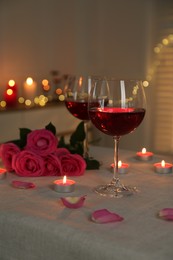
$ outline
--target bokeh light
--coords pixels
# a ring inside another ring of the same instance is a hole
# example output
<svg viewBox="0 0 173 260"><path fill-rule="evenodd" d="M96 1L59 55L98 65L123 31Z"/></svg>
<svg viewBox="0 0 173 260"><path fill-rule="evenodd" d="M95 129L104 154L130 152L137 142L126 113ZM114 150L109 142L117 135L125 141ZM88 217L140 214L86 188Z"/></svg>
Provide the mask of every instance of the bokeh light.
<svg viewBox="0 0 173 260"><path fill-rule="evenodd" d="M15 81L13 80L9 80L8 84L11 88L12 87L15 85Z"/></svg>
<svg viewBox="0 0 173 260"><path fill-rule="evenodd" d="M145 80L144 82L143 80L143 85L144 87L148 87L149 86L149 82Z"/></svg>
<svg viewBox="0 0 173 260"><path fill-rule="evenodd" d="M30 106L32 104L31 100L27 99L25 101L25 105L28 106Z"/></svg>
<svg viewBox="0 0 173 260"><path fill-rule="evenodd" d="M30 77L29 76L26 80L26 82L28 85L32 85L33 83L33 79Z"/></svg>
<svg viewBox="0 0 173 260"><path fill-rule="evenodd" d="M13 94L13 90L11 89L7 89L6 94L7 92L7 95L11 96Z"/></svg>
<svg viewBox="0 0 173 260"><path fill-rule="evenodd" d="M26 101L25 100L24 97L19 97L18 100L19 103L22 104Z"/></svg>

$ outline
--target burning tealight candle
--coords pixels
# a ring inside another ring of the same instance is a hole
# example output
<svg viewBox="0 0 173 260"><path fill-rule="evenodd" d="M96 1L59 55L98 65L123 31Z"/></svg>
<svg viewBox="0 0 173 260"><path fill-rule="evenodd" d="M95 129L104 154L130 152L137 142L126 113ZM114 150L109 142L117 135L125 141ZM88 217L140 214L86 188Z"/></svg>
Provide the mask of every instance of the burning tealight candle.
<svg viewBox="0 0 173 260"><path fill-rule="evenodd" d="M28 77L24 83L24 96L25 98L30 100L33 101L36 96L37 92L37 85L35 81L30 77Z"/></svg>
<svg viewBox="0 0 173 260"><path fill-rule="evenodd" d="M153 153L152 152L148 152L147 153L146 148L143 148L141 152L137 152L136 154L138 159L142 161L147 161L152 159L153 157Z"/></svg>
<svg viewBox="0 0 173 260"><path fill-rule="evenodd" d="M167 163L163 160L162 159L161 163L155 163L154 166L156 172L159 173L164 174L173 172L172 171L172 169L173 165L169 163Z"/></svg>
<svg viewBox="0 0 173 260"><path fill-rule="evenodd" d="M118 161L118 171L120 174L124 174L127 173L129 166L127 163L122 163L122 161ZM114 164L115 163L111 164L111 167L114 168Z"/></svg>
<svg viewBox="0 0 173 260"><path fill-rule="evenodd" d="M2 168L0 168L0 180L4 179L6 176L7 170Z"/></svg>
<svg viewBox="0 0 173 260"><path fill-rule="evenodd" d="M64 176L63 179L57 180L54 181L54 189L56 192L65 193L73 192L75 188L75 181L69 179L68 180L66 176Z"/></svg>

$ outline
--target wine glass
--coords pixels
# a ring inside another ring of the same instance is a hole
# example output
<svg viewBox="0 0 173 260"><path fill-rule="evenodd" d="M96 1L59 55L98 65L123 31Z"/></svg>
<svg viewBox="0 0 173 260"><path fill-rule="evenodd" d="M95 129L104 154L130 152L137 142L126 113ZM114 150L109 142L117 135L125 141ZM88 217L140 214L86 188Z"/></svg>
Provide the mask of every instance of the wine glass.
<svg viewBox="0 0 173 260"><path fill-rule="evenodd" d="M114 141L114 174L111 182L105 185L101 185L95 188L95 191L101 195L111 197L117 197L117 198L132 194L137 191L137 187L130 187L123 184L120 180L118 172L118 155L119 141L121 136L128 134L134 131L141 123L145 115L146 109L146 100L144 91L142 81L138 80L119 80L112 78L92 78L92 85L89 100L89 107L88 105L90 119L96 128L105 134L112 136Z"/></svg>
<svg viewBox="0 0 173 260"><path fill-rule="evenodd" d="M88 134L89 113L88 112L88 94L90 90L91 86L91 78L86 76L82 76L76 77L74 76L69 78L69 81L64 90L65 98L65 104L69 112L75 117L81 120L83 120L84 124L85 138L83 145L83 157L87 159L87 158L91 157L89 155Z"/></svg>

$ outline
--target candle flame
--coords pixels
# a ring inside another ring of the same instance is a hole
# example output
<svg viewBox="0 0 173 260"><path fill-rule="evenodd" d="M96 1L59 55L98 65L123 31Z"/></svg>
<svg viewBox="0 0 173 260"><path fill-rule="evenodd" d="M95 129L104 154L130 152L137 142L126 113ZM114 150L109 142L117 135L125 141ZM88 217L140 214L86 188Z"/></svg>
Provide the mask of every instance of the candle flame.
<svg viewBox="0 0 173 260"><path fill-rule="evenodd" d="M26 80L26 82L28 85L32 85L33 83L33 79L30 77L29 76Z"/></svg>
<svg viewBox="0 0 173 260"><path fill-rule="evenodd" d="M163 159L161 162L161 167L165 167L165 161Z"/></svg>
<svg viewBox="0 0 173 260"><path fill-rule="evenodd" d="M146 152L146 148L143 148L142 150L142 154L145 154Z"/></svg>
<svg viewBox="0 0 173 260"><path fill-rule="evenodd" d="M81 76L79 79L79 85L81 88L83 79Z"/></svg>
<svg viewBox="0 0 173 260"><path fill-rule="evenodd" d="M65 175L63 178L63 184L65 184L67 180L67 177Z"/></svg>
<svg viewBox="0 0 173 260"><path fill-rule="evenodd" d="M118 161L118 168L121 168L122 164L122 161Z"/></svg>

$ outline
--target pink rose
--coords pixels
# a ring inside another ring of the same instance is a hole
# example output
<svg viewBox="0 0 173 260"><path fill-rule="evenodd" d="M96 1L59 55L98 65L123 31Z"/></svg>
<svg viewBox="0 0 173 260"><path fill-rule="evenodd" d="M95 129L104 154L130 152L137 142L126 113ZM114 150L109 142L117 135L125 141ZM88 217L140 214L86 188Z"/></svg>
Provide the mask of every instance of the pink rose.
<svg viewBox="0 0 173 260"><path fill-rule="evenodd" d="M61 162L60 161L56 155L52 154L49 155L44 158L42 159L44 159L45 167L45 171L43 175L46 176L61 176L62 174Z"/></svg>
<svg viewBox="0 0 173 260"><path fill-rule="evenodd" d="M13 172L12 163L12 157L16 154L20 152L20 150L18 146L13 143L4 143L6 144L2 144L0 148L2 161L6 169L11 172L12 170Z"/></svg>
<svg viewBox="0 0 173 260"><path fill-rule="evenodd" d="M54 153L61 161L62 156L67 155L65 154L70 154L70 151L68 149L64 148L57 148L55 152Z"/></svg>
<svg viewBox="0 0 173 260"><path fill-rule="evenodd" d="M24 150L19 153L13 156L12 163L12 167L16 173L18 175L24 177L33 177L42 176L44 172L45 168L44 166L44 162L43 158L31 151L28 151Z"/></svg>
<svg viewBox="0 0 173 260"><path fill-rule="evenodd" d="M25 149L25 150L29 150L34 152L40 155L41 156L45 156L53 152L57 149L58 141L58 140L54 134L50 131L46 129L38 129L40 130L35 130L29 133L27 137L27 143Z"/></svg>
<svg viewBox="0 0 173 260"><path fill-rule="evenodd" d="M83 175L86 168L86 163L85 161L80 155L76 154L67 154L63 156L62 155L61 161L62 171L63 175L72 176L78 176Z"/></svg>

